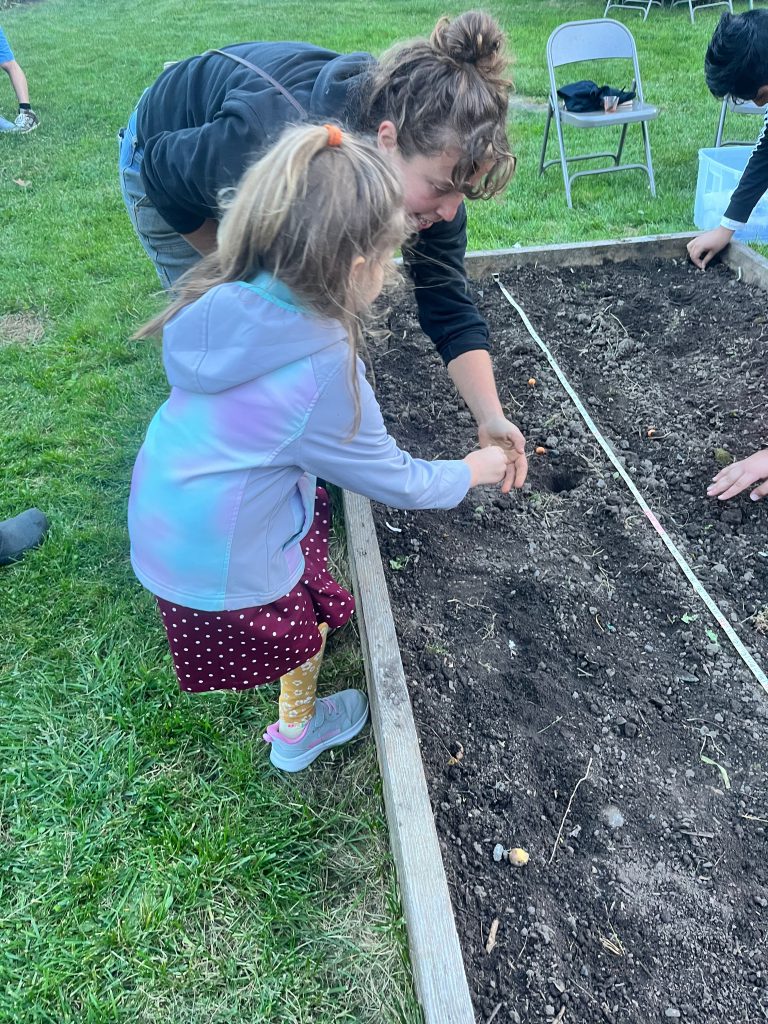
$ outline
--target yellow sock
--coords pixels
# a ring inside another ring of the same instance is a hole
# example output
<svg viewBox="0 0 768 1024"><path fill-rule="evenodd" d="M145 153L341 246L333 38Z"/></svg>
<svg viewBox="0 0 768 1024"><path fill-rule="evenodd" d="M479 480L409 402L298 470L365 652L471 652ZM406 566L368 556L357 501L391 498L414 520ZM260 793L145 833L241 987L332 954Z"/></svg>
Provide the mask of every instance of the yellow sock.
<svg viewBox="0 0 768 1024"><path fill-rule="evenodd" d="M279 727L280 733L290 739L296 738L303 730L310 718L314 715L316 698L317 681L324 652L328 629L327 623L322 623L318 627L322 637L322 646L314 656L295 669L280 678L281 689L279 699Z"/></svg>

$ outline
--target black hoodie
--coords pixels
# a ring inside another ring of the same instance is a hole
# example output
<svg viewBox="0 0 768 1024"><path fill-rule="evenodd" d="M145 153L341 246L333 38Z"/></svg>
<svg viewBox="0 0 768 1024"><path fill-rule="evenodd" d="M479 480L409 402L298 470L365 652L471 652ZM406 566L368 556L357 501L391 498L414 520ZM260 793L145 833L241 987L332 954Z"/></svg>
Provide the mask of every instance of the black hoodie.
<svg viewBox="0 0 768 1024"><path fill-rule="evenodd" d="M235 185L248 165L274 141L286 125L302 118L286 97L265 79L229 58L215 53L192 57L166 69L140 99L137 114L137 140L143 148L142 176L147 195L162 216L179 234L191 234L208 218L218 219L218 195L223 188ZM433 224L403 253L414 285L421 327L433 341L446 364L465 351L488 348L488 329L470 296L463 264L466 245L466 212L463 203L453 221ZM307 112L311 123L331 119L347 124L353 104L352 97L374 58L365 52L343 55L308 44L291 42L265 43L254 42L228 47L279 82Z"/></svg>

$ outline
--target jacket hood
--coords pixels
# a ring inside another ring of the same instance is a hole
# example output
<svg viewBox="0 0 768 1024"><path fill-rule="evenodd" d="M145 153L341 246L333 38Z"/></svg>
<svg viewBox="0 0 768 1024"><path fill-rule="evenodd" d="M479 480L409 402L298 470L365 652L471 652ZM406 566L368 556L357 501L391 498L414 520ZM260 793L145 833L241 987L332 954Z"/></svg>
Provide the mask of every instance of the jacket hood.
<svg viewBox="0 0 768 1024"><path fill-rule="evenodd" d="M326 64L317 77L311 93L309 113L313 117L329 117L335 119L342 117L348 102L375 61L372 55L363 51L339 56Z"/></svg>
<svg viewBox="0 0 768 1024"><path fill-rule="evenodd" d="M333 345L347 344L346 333L338 320L324 320L302 309L288 288L265 272L251 282L232 282L214 287L199 299L183 309L165 326L163 333L163 360L169 384L187 391L206 394L218 393L272 373Z"/></svg>

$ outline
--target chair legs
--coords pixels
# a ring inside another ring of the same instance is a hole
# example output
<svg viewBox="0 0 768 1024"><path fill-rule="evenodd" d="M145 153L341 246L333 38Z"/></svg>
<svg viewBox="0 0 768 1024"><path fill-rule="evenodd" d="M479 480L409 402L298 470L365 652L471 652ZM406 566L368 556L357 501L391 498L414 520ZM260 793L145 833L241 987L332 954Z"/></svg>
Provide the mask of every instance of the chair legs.
<svg viewBox="0 0 768 1024"><path fill-rule="evenodd" d="M652 164L648 123L644 121L641 125L643 137L646 160L646 168L649 178L650 186L650 190L652 197L656 198L656 190L654 174Z"/></svg>
<svg viewBox="0 0 768 1024"><path fill-rule="evenodd" d="M547 168L557 163L560 163L564 183L567 205L572 209L571 186L571 179L568 172L568 163L565 153L565 148L561 122L559 118L555 117L553 110L551 98L548 102L547 118L545 128L539 166L539 175L541 176ZM546 155L551 125L554 119L559 148L559 159L546 160Z"/></svg>
<svg viewBox="0 0 768 1024"><path fill-rule="evenodd" d="M635 11L643 15L642 21L646 21L650 12L652 5L660 5L661 0L608 0L603 17L607 17L609 10L613 8Z"/></svg>
<svg viewBox="0 0 768 1024"><path fill-rule="evenodd" d="M545 167L545 159L550 129L553 116L551 101L548 102L547 116L544 134L539 167L539 173L540 177L544 173Z"/></svg>
<svg viewBox="0 0 768 1024"><path fill-rule="evenodd" d="M644 169L648 175L651 195L656 198L655 180L652 163L648 123L644 121L640 122L645 156L645 164L620 164L629 123L623 123L617 153L607 153L599 152L574 156L569 158L566 155L563 127L560 118L555 116L550 97L539 165L539 176L549 167L559 162L563 177L567 206L573 209L572 194L572 183L577 177L625 169ZM609 158L613 163L612 167L569 173L568 162L597 158ZM559 149L559 157L547 161L546 156L551 126L554 119Z"/></svg>
<svg viewBox="0 0 768 1024"><path fill-rule="evenodd" d="M691 22L693 25L695 11L709 7L723 6L727 6L731 14L733 14L733 7L732 0L713 0L694 6L694 0L673 0L672 7L687 3Z"/></svg>
<svg viewBox="0 0 768 1024"><path fill-rule="evenodd" d="M722 142L727 109L727 98L724 98L722 102L720 115L714 144L715 148L720 147Z"/></svg>
<svg viewBox="0 0 768 1024"><path fill-rule="evenodd" d="M566 195L567 206L572 209L571 186L571 178L568 171L568 164L565 152L565 148L562 125L561 121L559 117L555 117L555 125L558 138L560 154L560 163L563 176Z"/></svg>

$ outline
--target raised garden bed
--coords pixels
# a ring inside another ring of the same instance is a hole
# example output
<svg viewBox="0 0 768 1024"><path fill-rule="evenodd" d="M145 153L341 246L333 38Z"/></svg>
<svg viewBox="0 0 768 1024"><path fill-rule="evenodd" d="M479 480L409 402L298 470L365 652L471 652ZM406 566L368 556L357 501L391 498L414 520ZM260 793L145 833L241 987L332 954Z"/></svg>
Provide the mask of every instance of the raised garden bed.
<svg viewBox="0 0 768 1024"><path fill-rule="evenodd" d="M685 260L683 239L481 255L474 263L480 307L491 323L499 392L533 447L540 446L523 493L476 491L454 512L404 513L376 506L374 515L397 635L388 631L389 608L365 501L347 496L348 528L388 811L411 940L416 980L428 1022L517 1021L611 1022L759 1020L768 1019L768 865L766 772L768 699L701 603L585 426L548 364L489 275L498 270L666 529L762 666L768 665L768 533L765 508L743 497L721 505L706 498L705 488L726 451L740 458L768 441L765 393L768 276L760 257L734 246L725 263L700 274ZM392 337L373 351L376 388L389 428L405 448L420 456L461 455L474 445L474 425L417 325L408 301L391 313ZM430 814L434 815L467 981L462 976ZM424 791L398 650L414 714L427 785ZM531 853L527 867L513 867L505 853L516 846Z"/></svg>

